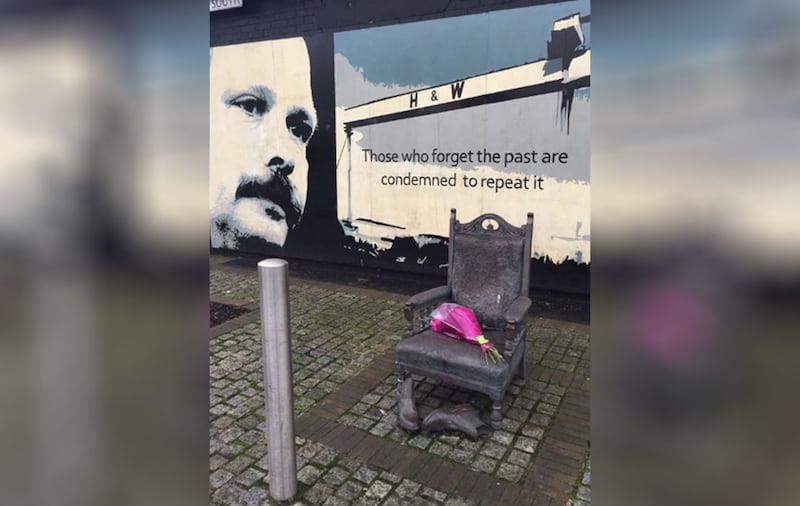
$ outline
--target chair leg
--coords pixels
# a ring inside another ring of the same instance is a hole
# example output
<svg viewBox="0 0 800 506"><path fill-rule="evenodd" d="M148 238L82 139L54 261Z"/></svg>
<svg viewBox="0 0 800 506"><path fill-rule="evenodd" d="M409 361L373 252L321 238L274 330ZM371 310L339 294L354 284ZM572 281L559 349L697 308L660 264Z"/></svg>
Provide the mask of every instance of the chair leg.
<svg viewBox="0 0 800 506"><path fill-rule="evenodd" d="M491 411L490 422L492 429L497 430L502 429L502 421L503 417L502 412L502 400L493 400Z"/></svg>
<svg viewBox="0 0 800 506"><path fill-rule="evenodd" d="M523 384L524 384L527 377L526 365L525 358L527 345L526 347L526 342L524 338L520 344L522 347L522 356L520 360L520 363L518 367L518 374L521 379Z"/></svg>

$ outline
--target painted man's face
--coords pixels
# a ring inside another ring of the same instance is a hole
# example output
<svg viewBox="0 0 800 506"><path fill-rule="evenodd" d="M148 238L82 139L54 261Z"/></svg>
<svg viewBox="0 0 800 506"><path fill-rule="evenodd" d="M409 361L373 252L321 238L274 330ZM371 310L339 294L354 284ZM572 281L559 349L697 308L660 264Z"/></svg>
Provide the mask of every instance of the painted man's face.
<svg viewBox="0 0 800 506"><path fill-rule="evenodd" d="M210 129L211 247L237 249L242 239L257 238L282 247L288 234L300 221L306 201L308 170L306 147L316 127L316 114L311 94L309 57L303 38L296 38L213 48L210 69Z"/></svg>

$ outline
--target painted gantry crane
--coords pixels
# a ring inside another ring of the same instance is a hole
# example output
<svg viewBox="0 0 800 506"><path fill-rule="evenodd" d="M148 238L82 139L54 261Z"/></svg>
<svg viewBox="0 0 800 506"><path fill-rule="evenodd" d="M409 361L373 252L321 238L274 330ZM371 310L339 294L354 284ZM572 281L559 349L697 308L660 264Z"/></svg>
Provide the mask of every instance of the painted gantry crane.
<svg viewBox="0 0 800 506"><path fill-rule="evenodd" d="M348 151L348 215L343 224L352 234L356 229L352 224L351 180L352 164L351 138L354 129L365 126L522 98L558 92L562 94L561 111L567 122L575 90L588 87L590 83L590 48L585 47L585 40L581 24L590 22L589 15L582 17L577 13L555 21L547 47L547 58L502 69L365 103L345 109L343 120Z"/></svg>

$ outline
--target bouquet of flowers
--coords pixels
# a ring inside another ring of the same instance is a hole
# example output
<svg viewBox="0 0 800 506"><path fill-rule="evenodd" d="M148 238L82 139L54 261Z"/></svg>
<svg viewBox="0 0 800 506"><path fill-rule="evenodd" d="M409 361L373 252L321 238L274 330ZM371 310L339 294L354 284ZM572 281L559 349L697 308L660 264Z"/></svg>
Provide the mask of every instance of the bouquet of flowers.
<svg viewBox="0 0 800 506"><path fill-rule="evenodd" d="M479 323L472 310L466 307L453 303L443 303L436 308L431 315L430 328L436 332L452 338L480 346L488 363L489 358L494 364L504 359L492 343L487 340L483 334Z"/></svg>

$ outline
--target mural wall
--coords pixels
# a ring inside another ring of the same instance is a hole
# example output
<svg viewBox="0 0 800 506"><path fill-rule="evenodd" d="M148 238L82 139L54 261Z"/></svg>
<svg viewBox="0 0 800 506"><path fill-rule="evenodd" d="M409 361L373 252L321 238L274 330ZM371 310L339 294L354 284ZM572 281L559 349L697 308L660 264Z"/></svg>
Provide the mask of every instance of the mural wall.
<svg viewBox="0 0 800 506"><path fill-rule="evenodd" d="M573 1L461 17L213 48L210 61L211 247L319 259L418 272L445 273L449 208L456 208L462 222L485 212L497 212L512 223L523 224L528 211L535 212L533 260L554 265L586 265L590 262L589 177L590 28L589 1Z"/></svg>

